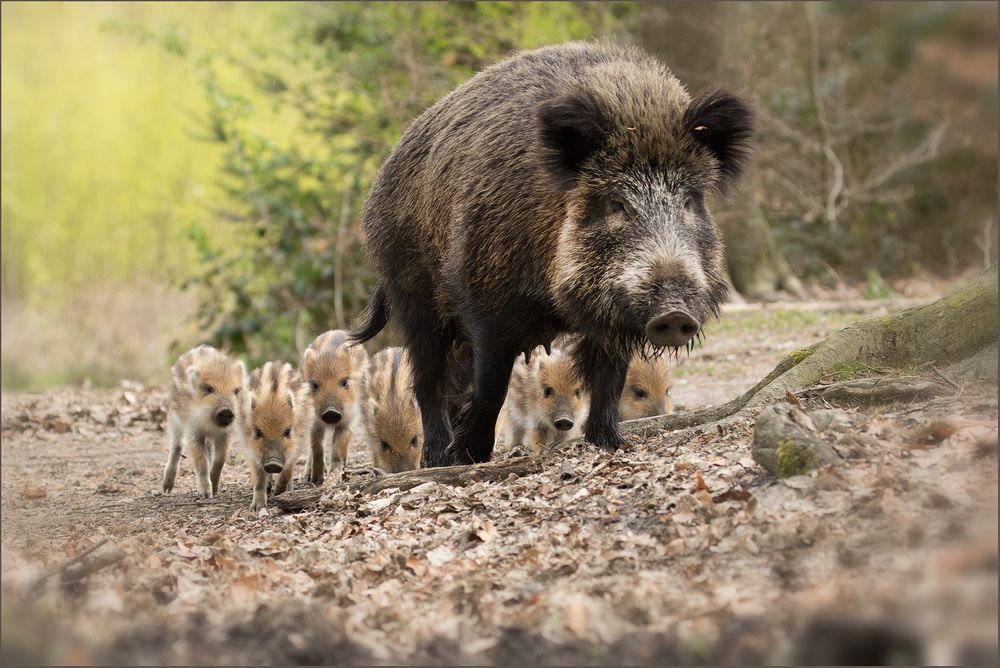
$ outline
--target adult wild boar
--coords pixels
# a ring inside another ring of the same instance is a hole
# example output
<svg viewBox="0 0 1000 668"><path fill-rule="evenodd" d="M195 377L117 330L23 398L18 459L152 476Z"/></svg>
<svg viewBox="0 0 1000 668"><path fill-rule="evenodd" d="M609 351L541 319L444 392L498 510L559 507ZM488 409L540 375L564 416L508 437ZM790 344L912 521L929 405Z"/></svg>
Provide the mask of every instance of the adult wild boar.
<svg viewBox="0 0 1000 668"><path fill-rule="evenodd" d="M607 449L623 445L616 409L631 356L638 351L654 352L688 346L706 320L716 314L725 293L723 242L704 202L709 191L723 190L737 179L750 150L751 110L737 95L716 91L693 99L667 67L637 49L590 43L573 43L527 51L487 68L420 115L407 129L374 182L362 216L367 249L378 278L364 322L352 337L367 341L393 320L409 351L424 430L423 463L427 466L488 461L493 450L495 421L504 399L515 356L568 331L582 335L571 354L592 399L584 433L588 440ZM446 389L454 373L467 375L473 390L462 411L449 415ZM471 345L470 369L448 369L456 340Z"/></svg>

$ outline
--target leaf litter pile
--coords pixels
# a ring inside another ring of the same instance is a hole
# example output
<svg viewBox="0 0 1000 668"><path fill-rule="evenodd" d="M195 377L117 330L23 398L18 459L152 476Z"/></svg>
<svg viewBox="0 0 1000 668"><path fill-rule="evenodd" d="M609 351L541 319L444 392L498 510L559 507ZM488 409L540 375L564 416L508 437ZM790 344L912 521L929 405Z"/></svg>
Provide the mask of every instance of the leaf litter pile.
<svg viewBox="0 0 1000 668"><path fill-rule="evenodd" d="M224 470L221 495L212 501L196 501L189 459L184 461L174 495L155 494L165 454L165 394L129 383L117 390L4 395L2 431L3 658L5 662L194 663L581 663L585 664L823 662L996 662L997 654L997 394L994 350L992 378L962 377L944 396L868 407L849 406L839 434L824 436L843 461L780 480L754 460L754 416L719 428L632 437L630 449L612 454L578 443L548 453L537 473L454 486L434 482L371 494L327 484L319 502L299 513L251 513L248 474L239 457ZM776 406L775 411L812 413L815 423L835 405L807 393ZM354 451L344 476L350 481L371 475L366 454ZM690 405L698 403L698 351L686 361Z"/></svg>

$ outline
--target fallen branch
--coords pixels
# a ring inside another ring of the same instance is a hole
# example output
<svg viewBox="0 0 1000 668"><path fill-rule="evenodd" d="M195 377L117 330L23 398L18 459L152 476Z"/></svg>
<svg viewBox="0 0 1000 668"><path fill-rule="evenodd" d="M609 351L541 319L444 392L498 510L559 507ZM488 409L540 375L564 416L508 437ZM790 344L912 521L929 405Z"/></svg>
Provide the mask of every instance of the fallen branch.
<svg viewBox="0 0 1000 668"><path fill-rule="evenodd" d="M347 483L327 488L320 488L293 490L273 497L274 505L285 512L295 512L315 504L325 494L342 490L360 491L364 494L374 494L389 489L406 490L428 482L456 486L466 485L474 482L506 480L512 475L519 477L543 471L545 456L535 457L519 457L507 460L494 461L481 464L431 468L385 475L370 480Z"/></svg>
<svg viewBox="0 0 1000 668"><path fill-rule="evenodd" d="M69 584L77 582L109 566L116 564L127 556L123 550L113 543L108 544L108 540L104 539L88 549L66 561L53 571L39 579L28 588L28 595L38 594L50 580L57 576L61 584Z"/></svg>

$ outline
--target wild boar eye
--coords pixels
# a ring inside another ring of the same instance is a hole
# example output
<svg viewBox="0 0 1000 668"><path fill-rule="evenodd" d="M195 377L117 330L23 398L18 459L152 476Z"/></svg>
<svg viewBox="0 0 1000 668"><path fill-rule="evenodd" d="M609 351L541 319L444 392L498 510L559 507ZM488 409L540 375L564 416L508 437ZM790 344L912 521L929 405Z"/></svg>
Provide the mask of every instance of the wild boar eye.
<svg viewBox="0 0 1000 668"><path fill-rule="evenodd" d="M417 436L414 436L411 440L410 444L412 448L417 446Z"/></svg>
<svg viewBox="0 0 1000 668"><path fill-rule="evenodd" d="M390 450L390 445L385 441L381 441L380 445L382 450L386 451Z"/></svg>
<svg viewBox="0 0 1000 668"><path fill-rule="evenodd" d="M546 399L547 398L551 397L554 391L552 387L546 386L543 391L543 395Z"/></svg>
<svg viewBox="0 0 1000 668"><path fill-rule="evenodd" d="M685 200L684 205L684 209L689 212L693 212L695 208L695 202L694 198L689 196Z"/></svg>
<svg viewBox="0 0 1000 668"><path fill-rule="evenodd" d="M291 434L291 428L289 428L285 430L283 434L284 438L290 438Z"/></svg>
<svg viewBox="0 0 1000 668"><path fill-rule="evenodd" d="M213 394L215 390L214 390L213 386L207 384L202 387L204 395L208 395Z"/></svg>
<svg viewBox="0 0 1000 668"><path fill-rule="evenodd" d="M619 215L625 214L627 210L626 204L622 200L618 199L611 199L609 203L609 208L611 213Z"/></svg>
<svg viewBox="0 0 1000 668"><path fill-rule="evenodd" d="M638 388L633 389L634 396L638 399L645 399L648 395L645 389Z"/></svg>
<svg viewBox="0 0 1000 668"><path fill-rule="evenodd" d="M319 383L316 381L310 381L310 386L312 391L314 392L318 391L319 387Z"/></svg>
<svg viewBox="0 0 1000 668"><path fill-rule="evenodd" d="M340 381L340 386L345 389L349 388L349 383L348 379L345 378Z"/></svg>
<svg viewBox="0 0 1000 668"><path fill-rule="evenodd" d="M262 432L259 428L255 428L254 431L254 435L255 439L261 439L262 437Z"/></svg>
<svg viewBox="0 0 1000 668"><path fill-rule="evenodd" d="M576 398L580 398L582 394L582 390L581 388L577 388L575 391L575 396Z"/></svg>
<svg viewBox="0 0 1000 668"><path fill-rule="evenodd" d="M234 393L235 396L237 396L240 394L241 388L236 388L233 393Z"/></svg>

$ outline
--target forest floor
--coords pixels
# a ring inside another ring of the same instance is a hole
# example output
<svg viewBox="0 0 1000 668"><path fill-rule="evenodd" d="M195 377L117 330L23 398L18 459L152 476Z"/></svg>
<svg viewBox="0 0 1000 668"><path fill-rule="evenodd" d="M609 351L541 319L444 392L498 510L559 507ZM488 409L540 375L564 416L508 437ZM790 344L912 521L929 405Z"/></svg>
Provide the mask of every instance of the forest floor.
<svg viewBox="0 0 1000 668"><path fill-rule="evenodd" d="M59 390L42 394L6 393L2 399L2 663L585 663L995 663L997 659L997 415L996 350L990 373L955 378L953 391L935 398L851 409L867 445L839 465L780 480L752 459L753 418L679 442L664 433L632 438L629 448L612 455L581 443L550 454L539 473L455 487L434 483L369 495L347 490L328 492L317 506L300 513L250 513L248 473L239 458L224 470L221 495L211 501L196 501L189 460L183 460L173 496L158 494L165 453L165 394L126 382L117 390ZM673 401L682 411L722 403L752 386L791 351L812 344L861 317L885 314L911 301L736 306L709 330L707 343L676 362ZM352 452L347 478L365 476L367 453ZM819 398L792 399L808 411L830 407Z"/></svg>

